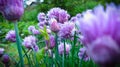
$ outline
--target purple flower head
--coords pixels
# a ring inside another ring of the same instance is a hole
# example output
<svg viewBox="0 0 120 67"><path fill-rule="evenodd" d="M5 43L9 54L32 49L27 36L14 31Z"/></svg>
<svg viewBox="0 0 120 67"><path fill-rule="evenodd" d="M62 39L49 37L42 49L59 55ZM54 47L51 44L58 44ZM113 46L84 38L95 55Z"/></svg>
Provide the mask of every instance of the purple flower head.
<svg viewBox="0 0 120 67"><path fill-rule="evenodd" d="M78 55L80 59L83 59L85 61L91 60L90 59L87 54L86 52L86 48L84 47L82 48L80 48Z"/></svg>
<svg viewBox="0 0 120 67"><path fill-rule="evenodd" d="M53 48L55 47L55 37L51 35L50 38L50 46L48 47Z"/></svg>
<svg viewBox="0 0 120 67"><path fill-rule="evenodd" d="M40 32L40 31L36 29L34 29L33 28L32 33L36 35L41 33Z"/></svg>
<svg viewBox="0 0 120 67"><path fill-rule="evenodd" d="M77 18L81 18L82 16L79 12L76 16Z"/></svg>
<svg viewBox="0 0 120 67"><path fill-rule="evenodd" d="M70 17L70 15L66 13L68 12L62 9L61 11L60 9L59 16L59 22L62 23L67 22Z"/></svg>
<svg viewBox="0 0 120 67"><path fill-rule="evenodd" d="M30 36L24 38L23 43L24 46L29 49L34 48L36 45L37 39L33 36L30 35Z"/></svg>
<svg viewBox="0 0 120 67"><path fill-rule="evenodd" d="M36 35L41 33L39 31L39 30L36 29L35 26L29 26L28 29L29 31Z"/></svg>
<svg viewBox="0 0 120 67"><path fill-rule="evenodd" d="M77 17L73 17L69 20L72 22L76 22L77 21Z"/></svg>
<svg viewBox="0 0 120 67"><path fill-rule="evenodd" d="M23 4L23 0L0 0L0 12L2 12L2 13L6 19L10 21L14 21L19 20L22 15L24 12Z"/></svg>
<svg viewBox="0 0 120 67"><path fill-rule="evenodd" d="M34 30L35 28L35 26L29 26L28 29L30 31Z"/></svg>
<svg viewBox="0 0 120 67"><path fill-rule="evenodd" d="M56 33L57 32L60 30L60 26L58 24L56 19L51 19L50 22L50 27L52 31Z"/></svg>
<svg viewBox="0 0 120 67"><path fill-rule="evenodd" d="M120 8L119 8L112 4L113 5L107 5L106 10L104 10L103 6L99 5L100 6L95 7L93 11L83 13L83 17L79 20L80 22L80 30L83 36L83 37L82 41L84 45L85 45L89 56L97 63L102 64L100 65L112 64L119 63L120 61Z"/></svg>
<svg viewBox="0 0 120 67"><path fill-rule="evenodd" d="M8 64L10 62L10 58L9 55L5 54L2 56L2 61L4 64Z"/></svg>
<svg viewBox="0 0 120 67"><path fill-rule="evenodd" d="M47 15L49 19L50 18L51 20L51 18L55 18L58 22L63 23L67 21L68 21L68 20L70 16L67 12L67 11L64 10L60 8L52 8L50 11L49 10Z"/></svg>
<svg viewBox="0 0 120 67"><path fill-rule="evenodd" d="M64 43L60 43L60 45L58 45L58 48L59 54L64 54ZM70 54L69 53L71 49L71 45L69 44L65 44L66 52L66 54Z"/></svg>
<svg viewBox="0 0 120 67"><path fill-rule="evenodd" d="M46 16L45 13L41 12L42 13L39 13L37 17L39 22L42 22L46 20Z"/></svg>
<svg viewBox="0 0 120 67"><path fill-rule="evenodd" d="M60 31L59 32L59 36L62 38L70 38L68 37L72 36L72 32L74 29L74 24L70 22L66 22L66 23L62 25Z"/></svg>
<svg viewBox="0 0 120 67"><path fill-rule="evenodd" d="M2 56L4 52L4 48L0 48L0 58Z"/></svg>
<svg viewBox="0 0 120 67"><path fill-rule="evenodd" d="M16 37L15 32L14 30L10 30L7 34L5 38L6 39L12 42L15 42L16 41Z"/></svg>

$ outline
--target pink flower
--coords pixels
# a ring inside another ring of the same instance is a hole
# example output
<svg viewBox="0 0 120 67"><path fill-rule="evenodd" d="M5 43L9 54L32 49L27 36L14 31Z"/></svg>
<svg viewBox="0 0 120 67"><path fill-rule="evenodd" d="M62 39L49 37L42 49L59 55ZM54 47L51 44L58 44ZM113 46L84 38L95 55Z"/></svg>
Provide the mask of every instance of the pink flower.
<svg viewBox="0 0 120 67"><path fill-rule="evenodd" d="M60 26L58 24L56 19L51 19L50 22L50 27L53 32L58 32L60 30Z"/></svg>

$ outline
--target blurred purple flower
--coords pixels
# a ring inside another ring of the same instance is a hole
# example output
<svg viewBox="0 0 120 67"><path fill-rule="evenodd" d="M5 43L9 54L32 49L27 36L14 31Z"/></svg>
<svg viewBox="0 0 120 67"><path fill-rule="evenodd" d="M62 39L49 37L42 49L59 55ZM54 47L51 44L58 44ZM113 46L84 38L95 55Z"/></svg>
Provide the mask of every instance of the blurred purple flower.
<svg viewBox="0 0 120 67"><path fill-rule="evenodd" d="M83 36L83 40L82 38L83 44L85 44L88 54L96 63L100 63L98 64L108 67L105 65L111 65L116 63L120 63L120 8L115 6L114 4L110 4L112 5L107 5L106 10L104 10L103 6L100 5L94 8L94 10L89 12L88 11L83 13L83 17L79 20L80 24L80 30Z"/></svg>
<svg viewBox="0 0 120 67"><path fill-rule="evenodd" d="M31 31L36 28L35 27L35 26L30 26L29 25L28 30Z"/></svg>
<svg viewBox="0 0 120 67"><path fill-rule="evenodd" d="M31 48L35 49L35 52L38 48L37 43L36 45L37 39L35 37L30 35L30 36L24 38L23 43L24 46L29 49L33 49Z"/></svg>
<svg viewBox="0 0 120 67"><path fill-rule="evenodd" d="M10 30L7 34L5 38L6 39L12 42L15 42L16 41L16 37L15 32L14 30Z"/></svg>
<svg viewBox="0 0 120 67"><path fill-rule="evenodd" d="M41 12L40 12L37 17L39 22L42 22L46 20L46 16L45 13Z"/></svg>
<svg viewBox="0 0 120 67"><path fill-rule="evenodd" d="M70 38L68 37L72 36L72 32L74 29L74 24L70 22L66 22L66 23L62 25L60 31L59 32L59 36L62 38Z"/></svg>
<svg viewBox="0 0 120 67"><path fill-rule="evenodd" d="M0 11L4 16L7 20L11 21L15 21L20 19L20 18L24 12L23 4L23 0L0 0Z"/></svg>
<svg viewBox="0 0 120 67"><path fill-rule="evenodd" d="M70 16L67 12L67 11L64 10L60 8L52 8L50 11L49 10L47 15L49 19L50 18L51 20L51 18L55 18L58 22L63 23L67 21L68 21L68 20Z"/></svg>
<svg viewBox="0 0 120 67"><path fill-rule="evenodd" d="M48 22L50 22L50 27L52 31L56 33L60 30L60 26L58 24L56 19L52 19Z"/></svg>
<svg viewBox="0 0 120 67"><path fill-rule="evenodd" d="M60 45L58 45L58 48L59 54L64 54L64 43L60 43ZM71 49L71 45L69 44L65 44L66 52L66 54L70 54L69 53Z"/></svg>
<svg viewBox="0 0 120 67"><path fill-rule="evenodd" d="M4 64L8 64L10 62L10 58L9 55L5 54L2 56L2 61Z"/></svg>
<svg viewBox="0 0 120 67"><path fill-rule="evenodd" d="M83 47L79 49L79 53L78 54L79 58L85 60L83 61L87 61L90 60L90 56L89 58L86 52L86 49L87 48Z"/></svg>

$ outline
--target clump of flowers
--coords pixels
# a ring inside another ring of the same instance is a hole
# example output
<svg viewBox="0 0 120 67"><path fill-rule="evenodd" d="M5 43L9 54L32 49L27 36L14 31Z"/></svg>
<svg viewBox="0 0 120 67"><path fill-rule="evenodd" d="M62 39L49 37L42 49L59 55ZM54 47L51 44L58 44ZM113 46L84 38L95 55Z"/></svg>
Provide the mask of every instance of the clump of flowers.
<svg viewBox="0 0 120 67"><path fill-rule="evenodd" d="M15 32L14 30L10 30L7 34L5 38L6 39L12 42L15 42L16 41L16 37Z"/></svg>
<svg viewBox="0 0 120 67"><path fill-rule="evenodd" d="M48 18L52 19L50 18L55 18L59 23L63 23L67 21L68 21L68 20L70 16L67 12L67 11L64 10L60 8L54 8L50 10L50 12L49 10L47 15L48 17Z"/></svg>
<svg viewBox="0 0 120 67"><path fill-rule="evenodd" d="M59 32L59 36L62 38L70 38L72 36L72 32L74 29L74 24L70 22L66 22L65 24L61 25L61 28Z"/></svg>
<svg viewBox="0 0 120 67"><path fill-rule="evenodd" d="M60 43L58 46L59 55L60 54L64 54L64 43ZM65 48L66 54L70 54L69 53L71 49L71 45L69 44L65 44L65 46L66 50Z"/></svg>
<svg viewBox="0 0 120 67"><path fill-rule="evenodd" d="M111 65L116 65L114 64L120 63L120 56L119 58L120 54L120 8L115 6L114 4L109 4L111 5L107 5L106 9L102 8L104 7L100 5L94 8L95 9L91 12L92 11L87 12L89 11L83 13L83 17L79 20L80 22L80 30L83 36L83 37L82 41L86 48L88 54L94 61L102 66L107 67Z"/></svg>
<svg viewBox="0 0 120 67"><path fill-rule="evenodd" d="M23 43L24 46L29 49L35 49L33 50L38 51L39 47L38 49L37 43L36 45L37 39L35 37L30 35L30 36L24 38Z"/></svg>

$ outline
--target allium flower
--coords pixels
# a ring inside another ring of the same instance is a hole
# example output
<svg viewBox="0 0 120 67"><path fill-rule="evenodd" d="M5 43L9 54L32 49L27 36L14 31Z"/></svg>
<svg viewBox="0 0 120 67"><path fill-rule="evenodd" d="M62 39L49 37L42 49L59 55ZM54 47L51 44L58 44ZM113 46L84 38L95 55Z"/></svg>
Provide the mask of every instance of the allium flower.
<svg viewBox="0 0 120 67"><path fill-rule="evenodd" d="M42 22L46 20L46 16L45 13L41 12L42 13L39 13L37 17L39 22Z"/></svg>
<svg viewBox="0 0 120 67"><path fill-rule="evenodd" d="M115 6L116 5L110 4L112 5L107 5L106 10L104 10L103 6L100 5L94 8L93 12L89 12L83 13L83 17L80 20L80 30L83 36L83 39L82 40L86 47L88 54L95 62L107 67L109 67L105 65L111 65L116 63L120 63L120 8Z"/></svg>
<svg viewBox="0 0 120 67"><path fill-rule="evenodd" d="M39 31L39 30L36 29L35 26L29 26L28 29L29 31L36 35L41 33Z"/></svg>
<svg viewBox="0 0 120 67"><path fill-rule="evenodd" d="M23 4L23 0L0 0L0 12L2 12L2 13L6 19L10 21L14 21L19 20L22 15L24 11Z"/></svg>
<svg viewBox="0 0 120 67"><path fill-rule="evenodd" d="M14 32L14 30L10 30L7 34L5 38L10 41L13 42L17 41L16 40L15 30Z"/></svg>
<svg viewBox="0 0 120 67"><path fill-rule="evenodd" d="M10 58L9 55L5 54L2 56L2 61L4 64L8 64L10 62Z"/></svg>
<svg viewBox="0 0 120 67"><path fill-rule="evenodd" d="M69 38L72 34L73 29L74 31L74 24L70 22L66 22L66 23L62 25L60 31L59 32L59 36L62 38Z"/></svg>
<svg viewBox="0 0 120 67"><path fill-rule="evenodd" d="M48 18L51 18L49 19L54 18L58 21L58 22L63 23L67 21L68 21L68 20L70 16L67 12L67 11L64 10L60 8L54 8L49 11L48 12L47 16L48 14Z"/></svg>
<svg viewBox="0 0 120 67"><path fill-rule="evenodd" d="M60 26L58 24L56 19L51 19L50 22L50 27L52 31L56 33L57 32L60 30Z"/></svg>
<svg viewBox="0 0 120 67"><path fill-rule="evenodd" d="M28 29L30 31L34 30L35 28L35 26L29 26Z"/></svg>
<svg viewBox="0 0 120 67"><path fill-rule="evenodd" d="M2 56L4 52L4 48L0 48L0 58Z"/></svg>
<svg viewBox="0 0 120 67"><path fill-rule="evenodd" d="M23 43L24 46L29 49L33 48L33 49L37 50L38 48L37 43L36 45L37 39L35 37L30 35L30 36L24 38Z"/></svg>
<svg viewBox="0 0 120 67"><path fill-rule="evenodd" d="M60 43L60 45L58 45L58 48L59 54L64 54L64 43ZM69 54L71 47L71 45L69 44L65 44L66 52L66 54Z"/></svg>
<svg viewBox="0 0 120 67"><path fill-rule="evenodd" d="M83 47L79 49L79 53L78 54L79 58L84 60L85 61L91 60L90 59L86 53L86 49L87 48Z"/></svg>

